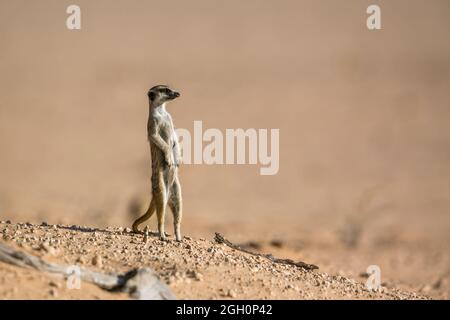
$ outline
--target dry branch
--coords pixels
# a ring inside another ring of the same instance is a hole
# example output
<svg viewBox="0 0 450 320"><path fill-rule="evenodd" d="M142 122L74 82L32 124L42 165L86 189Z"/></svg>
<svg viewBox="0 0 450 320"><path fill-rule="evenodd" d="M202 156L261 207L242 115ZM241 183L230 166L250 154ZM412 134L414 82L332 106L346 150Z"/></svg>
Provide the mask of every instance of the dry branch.
<svg viewBox="0 0 450 320"><path fill-rule="evenodd" d="M124 292L129 293L132 298L143 300L173 300L175 297L166 284L160 281L158 277L154 271L148 268L134 269L124 274L106 274L79 267L80 272L79 276L82 281L90 282L105 290L116 292ZM66 277L73 275L71 266L49 263L36 256L17 250L9 246L0 243L0 261L20 267L36 269L40 271L56 274L60 274Z"/></svg>
<svg viewBox="0 0 450 320"><path fill-rule="evenodd" d="M263 257L275 263L290 265L293 265L302 268L306 270L313 270L318 269L318 266L312 264L308 264L300 261L296 262L290 259L283 259L277 258L270 254L264 254L253 252L230 242L230 241L224 238L221 234L216 232L215 235L215 241L218 243L222 243L236 250L247 253L252 255L257 256Z"/></svg>

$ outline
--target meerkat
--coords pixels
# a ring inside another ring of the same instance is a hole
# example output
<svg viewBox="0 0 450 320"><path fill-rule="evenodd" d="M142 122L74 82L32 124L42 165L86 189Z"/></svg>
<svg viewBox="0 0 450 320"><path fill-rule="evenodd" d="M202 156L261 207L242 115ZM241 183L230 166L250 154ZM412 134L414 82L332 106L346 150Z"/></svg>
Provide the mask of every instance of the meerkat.
<svg viewBox="0 0 450 320"><path fill-rule="evenodd" d="M181 241L182 198L180 182L178 176L178 168L180 164L180 153L179 142L174 127L171 115L166 111L166 103L180 97L179 93L162 84L151 88L148 92L149 106L149 116L147 126L147 134L150 147L152 170L151 178L152 190L152 198L148 209L144 215L139 218L134 222L132 227L134 232L139 232L138 226L150 218L156 210L157 215L159 236L161 240L167 240L164 228L164 223L167 204L170 208L174 217L174 231L176 240Z"/></svg>

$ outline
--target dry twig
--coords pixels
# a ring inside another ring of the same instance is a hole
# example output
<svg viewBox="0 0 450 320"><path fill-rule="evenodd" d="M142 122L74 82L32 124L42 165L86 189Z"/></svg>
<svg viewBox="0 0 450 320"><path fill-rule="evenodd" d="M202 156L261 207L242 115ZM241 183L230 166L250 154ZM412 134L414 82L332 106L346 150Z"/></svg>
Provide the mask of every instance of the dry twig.
<svg viewBox="0 0 450 320"><path fill-rule="evenodd" d="M161 282L155 272L148 268L134 269L124 274L106 274L79 267L80 273L76 275L79 276L80 280L92 283L105 290L119 292L124 292L129 293L132 298L143 300L172 300L176 298L165 283ZM24 268L32 268L41 271L55 274L60 274L66 277L72 276L73 268L70 266L46 262L40 258L24 252L19 251L9 246L0 243L0 261Z"/></svg>
<svg viewBox="0 0 450 320"><path fill-rule="evenodd" d="M228 240L224 238L221 234L216 232L215 235L215 241L218 243L222 243L236 250L247 253L252 255L257 256L263 257L275 263L283 264L292 265L302 268L306 270L313 270L318 269L318 266L311 264L307 264L301 261L296 262L290 259L283 259L277 258L270 254L262 254L254 252L251 251L241 247L232 243Z"/></svg>

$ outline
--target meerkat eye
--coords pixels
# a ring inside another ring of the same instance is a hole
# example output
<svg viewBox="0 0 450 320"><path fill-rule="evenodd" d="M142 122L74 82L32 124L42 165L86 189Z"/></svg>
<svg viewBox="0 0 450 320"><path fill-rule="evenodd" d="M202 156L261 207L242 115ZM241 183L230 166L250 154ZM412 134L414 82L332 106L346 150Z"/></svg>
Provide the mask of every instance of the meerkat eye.
<svg viewBox="0 0 450 320"><path fill-rule="evenodd" d="M167 88L166 88L164 92L166 93L164 94L170 95L171 94L171 90Z"/></svg>

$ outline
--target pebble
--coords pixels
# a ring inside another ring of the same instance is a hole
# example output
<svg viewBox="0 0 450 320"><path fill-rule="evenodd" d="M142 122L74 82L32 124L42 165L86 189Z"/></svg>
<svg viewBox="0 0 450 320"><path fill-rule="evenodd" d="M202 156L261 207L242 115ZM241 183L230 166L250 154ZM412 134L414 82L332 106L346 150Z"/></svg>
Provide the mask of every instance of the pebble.
<svg viewBox="0 0 450 320"><path fill-rule="evenodd" d="M54 281L50 281L49 284L49 286L57 288L60 288L61 287L60 283Z"/></svg>
<svg viewBox="0 0 450 320"><path fill-rule="evenodd" d="M101 256L99 255L95 255L92 260L92 264L97 267L102 268L103 264L103 261Z"/></svg>
<svg viewBox="0 0 450 320"><path fill-rule="evenodd" d="M200 272L196 271L194 271L193 274L194 279L197 281L203 281L203 276Z"/></svg>
<svg viewBox="0 0 450 320"><path fill-rule="evenodd" d="M52 297L57 298L58 296L58 292L55 288L51 288L49 292Z"/></svg>
<svg viewBox="0 0 450 320"><path fill-rule="evenodd" d="M48 242L43 242L45 243L41 244L41 249L45 250L47 253L53 256L55 256L57 252L56 253L56 249L51 246L50 245Z"/></svg>
<svg viewBox="0 0 450 320"><path fill-rule="evenodd" d="M228 297L235 298L237 296L235 291L231 289L229 291L228 289L226 296Z"/></svg>
<svg viewBox="0 0 450 320"><path fill-rule="evenodd" d="M78 263L85 264L86 262L86 260L85 256L81 256L77 258L76 263Z"/></svg>

